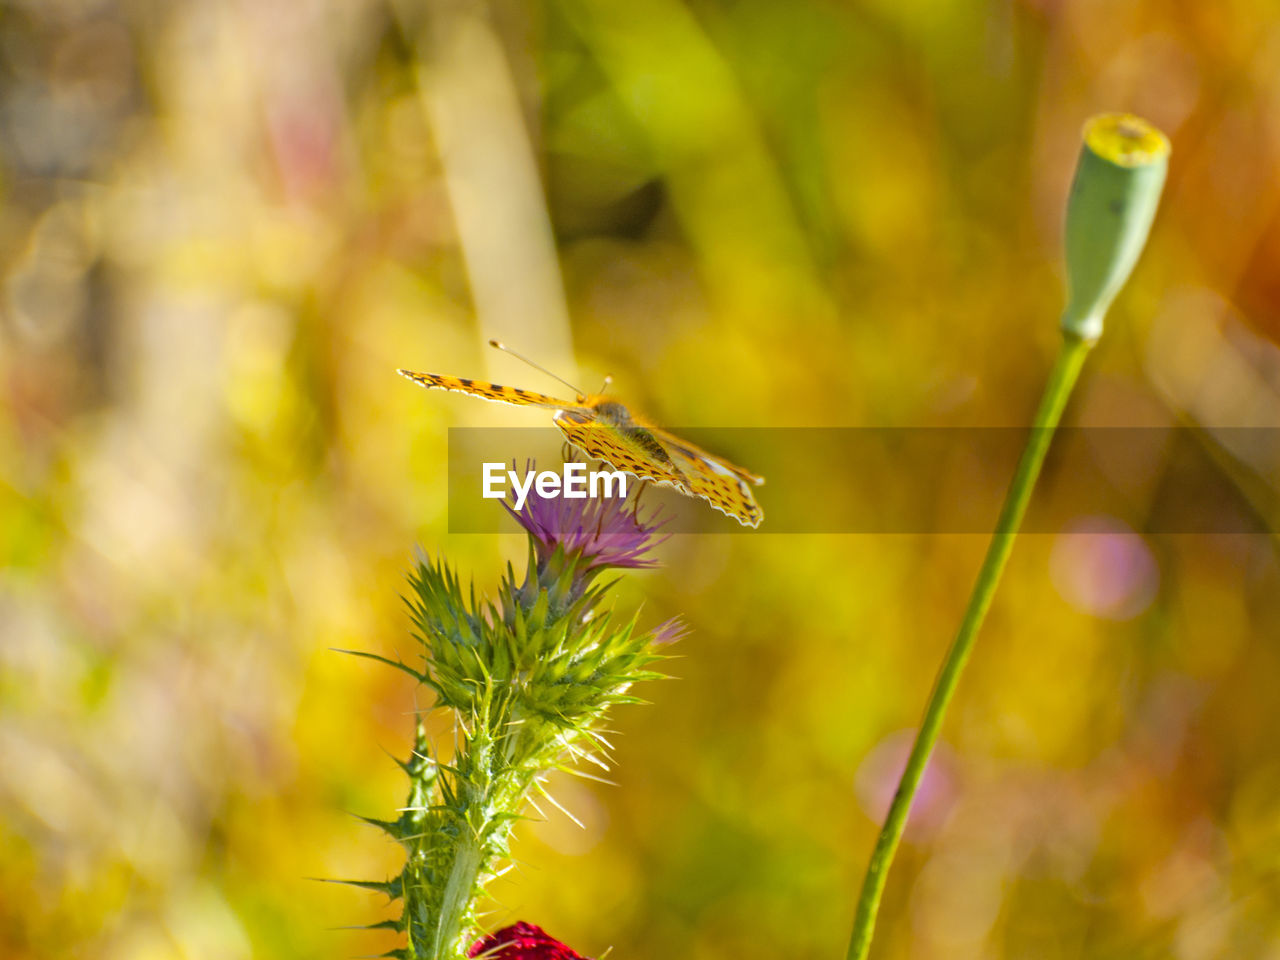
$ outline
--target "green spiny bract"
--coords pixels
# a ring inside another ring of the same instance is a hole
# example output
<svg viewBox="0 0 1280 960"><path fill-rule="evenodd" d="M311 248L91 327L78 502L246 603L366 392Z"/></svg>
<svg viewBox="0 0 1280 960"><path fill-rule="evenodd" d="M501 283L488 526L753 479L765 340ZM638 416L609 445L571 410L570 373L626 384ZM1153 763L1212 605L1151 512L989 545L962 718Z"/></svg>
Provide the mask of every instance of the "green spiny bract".
<svg viewBox="0 0 1280 960"><path fill-rule="evenodd" d="M456 960L463 957L476 926L474 903L507 855L509 837L530 793L547 773L573 760L588 759L603 766L599 725L609 705L635 700L625 692L634 682L659 676L647 669L660 656L651 651L654 640L671 640L679 632L669 624L652 633L637 632L634 617L619 620L602 602L610 584L598 584L595 577L614 563L588 546L549 543L531 528L529 565L522 583L509 565L495 601L477 598L474 588L464 590L456 574L443 562L419 561L410 577L409 609L424 661L421 669L386 660L433 690L437 706L455 711L458 733L451 765L432 758L423 725L419 723L412 757L401 764L411 782L407 804L396 821L369 821L400 841L407 855L400 875L381 888L403 903L401 918L388 925L407 934L407 944L388 955L419 960ZM626 514L638 536L654 532Z"/></svg>

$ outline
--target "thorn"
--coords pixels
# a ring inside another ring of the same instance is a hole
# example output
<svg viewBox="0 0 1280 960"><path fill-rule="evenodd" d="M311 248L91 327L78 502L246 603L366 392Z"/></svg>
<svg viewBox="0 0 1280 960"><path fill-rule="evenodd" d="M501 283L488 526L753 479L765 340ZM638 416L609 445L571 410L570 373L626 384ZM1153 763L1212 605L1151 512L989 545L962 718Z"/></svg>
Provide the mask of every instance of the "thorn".
<svg viewBox="0 0 1280 960"><path fill-rule="evenodd" d="M539 788L544 796L549 802L563 813L573 822L582 829L585 830L585 825L575 817L548 792L540 786Z"/></svg>
<svg viewBox="0 0 1280 960"><path fill-rule="evenodd" d="M318 882L345 885L382 893L392 899L398 899L401 895L398 879L393 881L364 881L315 877L305 878Z"/></svg>
<svg viewBox="0 0 1280 960"><path fill-rule="evenodd" d="M527 801L537 812L544 822L548 819L544 811L540 808L535 800L530 796Z"/></svg>
<svg viewBox="0 0 1280 960"><path fill-rule="evenodd" d="M556 768L568 774L568 775L614 787L618 786L617 782L606 778L597 776L569 765L561 765Z"/></svg>
<svg viewBox="0 0 1280 960"><path fill-rule="evenodd" d="M332 931L349 930L367 930L390 929L398 932L403 931L404 925L402 920L387 920L376 923L360 925L348 925L325 928Z"/></svg>

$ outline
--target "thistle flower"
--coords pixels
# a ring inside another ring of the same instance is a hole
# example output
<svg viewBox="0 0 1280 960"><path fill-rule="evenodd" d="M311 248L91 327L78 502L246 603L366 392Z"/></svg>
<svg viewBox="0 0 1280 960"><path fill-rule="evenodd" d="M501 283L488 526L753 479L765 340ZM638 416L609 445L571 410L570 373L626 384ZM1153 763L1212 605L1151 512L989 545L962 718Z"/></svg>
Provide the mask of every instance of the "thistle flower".
<svg viewBox="0 0 1280 960"><path fill-rule="evenodd" d="M668 537L655 535L661 524L652 517L642 521L636 513L627 510L623 501L611 500L572 501L556 498L543 498L531 493L521 510L507 509L533 539L539 560L544 560L558 548L567 553L581 554L588 569L604 567L641 568L657 566L658 561L646 554Z"/></svg>
<svg viewBox="0 0 1280 960"><path fill-rule="evenodd" d="M658 561L647 554L668 537L656 535L663 524L655 513L642 521L636 508L625 500L580 498L543 498L532 489L519 511L504 502L504 507L530 535L539 565L546 564L558 548L567 554L579 554L584 570L594 570L607 567L640 568L657 566Z"/></svg>
<svg viewBox="0 0 1280 960"><path fill-rule="evenodd" d="M655 523L637 518L634 507L615 500L572 499L552 500L531 495L520 511L508 509L529 535L529 562L522 583L509 565L494 601L477 597L444 562L420 560L411 576L410 611L424 661L421 667L373 656L409 674L435 694L435 707L455 710L458 733L449 765L437 762L420 723L411 759L401 764L410 780L409 798L396 821L370 820L404 845L407 859L398 877L384 883L362 883L403 901L402 917L385 925L407 934L408 945L390 955L409 960L458 960L496 949L492 956L516 960L583 960L533 925L518 924L468 947L476 922L474 903L507 858L511 829L551 772L583 759L604 767L608 745L599 733L609 707L636 700L627 691L635 682L660 676L647 669L660 655L653 648L677 640L684 628L675 618L648 632L637 631L635 616L618 618L604 602L612 582L595 583L600 571L654 566L650 551L661 540Z"/></svg>
<svg viewBox="0 0 1280 960"><path fill-rule="evenodd" d="M532 489L519 511L504 502L503 506L529 535L530 556L525 580L520 589L521 598L526 604L545 590L553 610L563 611L584 597L596 576L607 569L637 569L657 566L658 562L650 553L668 537L658 533L662 525L656 513L642 519L635 504L624 500L605 498L543 498Z"/></svg>
<svg viewBox="0 0 1280 960"><path fill-rule="evenodd" d="M548 934L537 926L523 921L498 931L477 941L468 952L468 957L486 960L588 960Z"/></svg>

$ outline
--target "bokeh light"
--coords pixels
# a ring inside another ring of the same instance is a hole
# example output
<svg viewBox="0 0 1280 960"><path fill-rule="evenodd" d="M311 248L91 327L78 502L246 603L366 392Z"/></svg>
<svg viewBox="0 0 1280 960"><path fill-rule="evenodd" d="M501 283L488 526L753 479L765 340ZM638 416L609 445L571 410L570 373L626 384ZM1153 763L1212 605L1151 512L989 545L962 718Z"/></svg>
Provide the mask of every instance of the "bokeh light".
<svg viewBox="0 0 1280 960"><path fill-rule="evenodd" d="M404 799L399 769L417 709L406 678L331 650L411 651L401 596L413 548L445 554L484 591L523 549L518 539L448 531L448 427L545 427L545 414L422 391L395 375L398 366L553 390L555 382L484 346L494 336L588 387L612 373L616 394L669 427L1025 428L1059 336L1062 212L1084 119L1103 110L1141 113L1171 136L1170 178L1151 239L1066 416L1087 440L1051 454L1040 496L1064 522L1021 539L945 725L946 810L910 835L891 876L874 956L888 958L1275 957L1280 911L1274 866L1280 849L1280 566L1277 561L1280 383L1279 13L1263 0L1224 4L770 0L557 0L547 3L13 1L0 19L0 958L115 960L351 957L391 949L388 933L337 929L389 916L379 896L310 878L383 878L397 869L399 850L351 815L388 816ZM892 443L874 464L818 446L800 452L813 479L801 504L776 477L758 491L767 518L757 534L677 536L662 547L666 567L629 576L620 589L647 628L679 614L690 626L658 681L616 714L614 785L574 780L560 795L585 832L556 812L518 829L519 865L494 887L491 922L534 921L592 957L752 960L841 956L880 806L856 785L919 716L986 545L981 534L912 533L771 535L770 509L818 510L854 495L887 511L944 489L966 502L997 502L1009 474L959 441L938 463L896 470ZM1115 428L1141 428L1119 458L1090 453ZM1096 523L1100 488L1118 508Z"/></svg>

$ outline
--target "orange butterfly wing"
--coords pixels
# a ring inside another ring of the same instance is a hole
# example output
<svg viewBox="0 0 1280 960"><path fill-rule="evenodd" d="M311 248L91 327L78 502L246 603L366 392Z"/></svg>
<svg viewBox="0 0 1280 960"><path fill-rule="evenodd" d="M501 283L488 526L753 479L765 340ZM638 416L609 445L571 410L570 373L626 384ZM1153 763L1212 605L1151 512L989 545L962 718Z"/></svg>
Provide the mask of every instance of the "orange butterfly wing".
<svg viewBox="0 0 1280 960"><path fill-rule="evenodd" d="M758 527L763 518L763 512L754 498L747 479L756 484L763 483L763 479L701 449L662 431L655 431L676 466L686 478L687 485L692 494L705 500L715 509L736 519L745 526Z"/></svg>
<svg viewBox="0 0 1280 960"><path fill-rule="evenodd" d="M683 454L685 458L713 463L726 470L748 483L758 486L764 484L764 478L730 462L723 458L708 452L702 448L661 428L648 426L649 430L661 443L669 453Z"/></svg>
<svg viewBox="0 0 1280 960"><path fill-rule="evenodd" d="M617 469L631 474L637 478L672 487L687 495L693 495L682 475L669 464L657 460L648 452L625 440L614 427L598 424L591 416L559 414L553 420L569 443L589 457L604 462Z"/></svg>
<svg viewBox="0 0 1280 960"><path fill-rule="evenodd" d="M397 372L424 387L461 392L495 402L543 407L557 411L553 421L570 444L588 456L644 480L671 487L688 496L704 499L714 508L747 526L758 527L764 516L748 485L764 483L763 478L672 434L634 418L615 402L607 405L621 410L620 422L612 423L602 420L600 398L588 398L588 403L564 401L549 395L478 380L402 370Z"/></svg>
<svg viewBox="0 0 1280 960"><path fill-rule="evenodd" d="M751 493L748 482L763 483L763 479L665 431L648 427L642 427L662 447L666 462L657 459L639 443L629 442L625 434L611 426L596 423L585 414L576 412L556 416L555 422L571 444L589 456L645 480L672 487L686 495L704 499L715 509L737 520L745 526L758 527L763 518L763 512Z"/></svg>
<svg viewBox="0 0 1280 960"><path fill-rule="evenodd" d="M427 388L436 388L464 393L491 401L519 405L529 405L561 410L580 409L580 405L544 394L483 381L411 371L400 368L399 374Z"/></svg>

